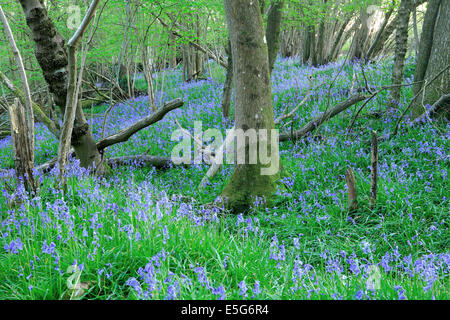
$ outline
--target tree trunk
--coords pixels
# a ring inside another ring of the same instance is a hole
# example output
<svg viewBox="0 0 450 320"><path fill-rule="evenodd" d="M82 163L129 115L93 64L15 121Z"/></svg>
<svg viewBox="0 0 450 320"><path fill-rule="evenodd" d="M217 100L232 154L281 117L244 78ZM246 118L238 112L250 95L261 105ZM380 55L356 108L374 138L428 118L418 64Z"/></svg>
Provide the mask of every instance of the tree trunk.
<svg viewBox="0 0 450 320"><path fill-rule="evenodd" d="M233 60L233 70L235 89L235 122L236 130L242 130L247 133L252 129L256 130L259 150L265 141L267 150L261 150L256 158L256 163L251 165L248 161L236 164L233 174L222 193L222 197L226 202L226 206L234 212L241 212L247 210L254 202L256 197L269 200L276 189L276 181L278 177L278 172L264 172L271 165L279 166L278 141L272 142L272 129L274 129L274 115L272 103L271 85L269 67L268 50L264 35L263 23L258 0L225 0L225 9L231 44ZM249 159L250 151L255 146L251 143L245 143L245 158ZM267 164L261 157L261 153L270 154L271 163ZM261 129L265 129L270 132L266 139L262 138Z"/></svg>
<svg viewBox="0 0 450 320"><path fill-rule="evenodd" d="M323 16L320 20L320 22L318 32L317 53L317 62L319 65L323 65L325 61L325 19ZM323 4L326 5L327 0L323 0Z"/></svg>
<svg viewBox="0 0 450 320"><path fill-rule="evenodd" d="M340 50L339 51L340 48L339 47L345 30L349 23L351 19L352 18L347 18L340 28L334 40L334 42L329 54L326 60L329 62L335 59L333 58L338 55Z"/></svg>
<svg viewBox="0 0 450 320"><path fill-rule="evenodd" d="M286 58L291 57L300 56L301 51L302 53L301 45L303 42L302 31L296 27L290 27L290 28L282 31L280 37L281 49L280 47L281 55Z"/></svg>
<svg viewBox="0 0 450 320"><path fill-rule="evenodd" d="M432 105L442 96L449 93L450 87L450 68L445 71L432 83L428 85L427 80L431 79L450 64L449 46L450 40L450 26L448 22L450 18L450 1L437 1L431 0L428 7L423 26L418 57L417 65L414 77L414 81L425 81L416 85L413 90L416 95L424 85L427 85L422 94L413 105L412 114L414 120L425 112L424 106L428 104ZM449 111L449 107L441 109Z"/></svg>
<svg viewBox="0 0 450 320"><path fill-rule="evenodd" d="M318 62L317 60L316 43L316 35L315 26L313 25L309 27L310 47L310 51L311 63L313 66L317 66Z"/></svg>
<svg viewBox="0 0 450 320"><path fill-rule="evenodd" d="M308 25L305 29L305 34L303 46L302 62L303 64L307 64L309 60L311 51L311 35L310 28Z"/></svg>
<svg viewBox="0 0 450 320"><path fill-rule="evenodd" d="M401 93L401 86L397 86L402 83L403 79L404 71L404 62L407 50L408 34L408 27L412 5L411 7L411 0L402 0L399 7L398 16L398 23L396 33L396 37L395 54L393 71L392 78L392 83L393 87L390 92L390 105L393 106L398 104L400 99Z"/></svg>
<svg viewBox="0 0 450 320"><path fill-rule="evenodd" d="M399 23L398 19L400 11L391 22L387 23L390 17L391 11L389 11L383 24L380 30L375 37L375 38L366 55L366 59L372 59L382 52L385 44L388 39L397 27ZM418 6L422 4L428 0L416 0L414 4L412 4L412 8L416 8Z"/></svg>
<svg viewBox="0 0 450 320"><path fill-rule="evenodd" d="M354 36L354 40L352 44L351 51L349 58L349 60L356 60L354 59L360 60L365 56L364 51L364 44L365 44L368 33L368 27L367 23L368 15L366 11L366 8L361 8L360 11L360 28L356 31Z"/></svg>
<svg viewBox="0 0 450 320"><path fill-rule="evenodd" d="M268 16L266 32L267 44L268 48L269 68L269 72L272 73L275 61L280 48L280 36L281 28L282 12L284 4L284 0L277 0L272 2L268 12Z"/></svg>
<svg viewBox="0 0 450 320"><path fill-rule="evenodd" d="M26 121L24 108L20 104L20 103L16 98L14 105L9 106L9 111L11 126L11 134L13 145L15 169L16 176L18 181L22 180L24 184L25 189L29 191L35 193L37 189L37 185L33 173L33 152L29 138L28 132L29 130L27 121Z"/></svg>
<svg viewBox="0 0 450 320"><path fill-rule="evenodd" d="M374 51L379 49L377 48L381 47L382 49L382 46L387 39L386 37L384 40L384 36L382 39L382 36L386 34L385 31L386 27L393 12L393 8L387 12L381 25L375 36L373 41L368 50L366 54L366 60L368 60L374 57ZM388 36L392 33L391 31Z"/></svg>
<svg viewBox="0 0 450 320"><path fill-rule="evenodd" d="M35 55L39 64L42 69L44 77L53 96L55 104L60 108L63 116L65 110L67 94L68 60L66 51L64 45L64 40L58 32L49 17L46 9L40 0L19 0L25 14L27 24L31 31L35 45ZM102 167L100 154L95 145L95 141L91 131L81 108L81 104L78 104L72 136L71 142L81 166L86 168L95 166L99 171Z"/></svg>

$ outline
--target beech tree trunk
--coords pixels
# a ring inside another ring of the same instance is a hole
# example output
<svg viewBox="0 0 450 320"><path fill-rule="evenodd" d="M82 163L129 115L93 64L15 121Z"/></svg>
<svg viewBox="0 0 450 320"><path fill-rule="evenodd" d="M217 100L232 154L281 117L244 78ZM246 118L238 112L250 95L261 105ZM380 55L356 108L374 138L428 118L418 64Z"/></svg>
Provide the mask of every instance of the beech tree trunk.
<svg viewBox="0 0 450 320"><path fill-rule="evenodd" d="M413 105L412 114L414 120L425 112L424 106L428 104L433 105L440 97L450 93L450 69L445 70L438 78L428 85L427 81L433 78L445 68L450 65L450 57L449 53L450 47L450 1L445 0L439 1L435 1L431 0L425 17L420 44L418 60L414 80L419 81L426 80L422 83L418 83L413 90L416 95L423 86L427 85L423 92ZM448 100L444 106L439 109L445 110L448 118L450 107ZM432 18L437 16L437 20Z"/></svg>
<svg viewBox="0 0 450 320"><path fill-rule="evenodd" d="M302 49L301 44L304 42L302 30L296 27L290 27L290 28L282 31L280 37L281 37L280 42L281 42L280 46L281 46L280 50L283 57L289 57L300 56L303 50Z"/></svg>
<svg viewBox="0 0 450 320"><path fill-rule="evenodd" d="M282 12L284 4L284 0L272 0L272 2L268 12L266 34L268 50L269 66L269 72L272 73L275 61L280 48L280 36L281 28Z"/></svg>
<svg viewBox="0 0 450 320"><path fill-rule="evenodd" d="M313 66L317 66L318 64L316 48L316 35L315 26L313 25L311 26L309 26L310 48L310 53L311 63Z"/></svg>
<svg viewBox="0 0 450 320"><path fill-rule="evenodd" d="M394 85L390 92L390 102L391 106L397 105L400 99L401 93L401 86L394 86L401 84L403 80L404 70L404 65L405 57L407 52L408 32L408 27L412 5L412 0L402 0L399 7L398 16L398 23L396 31L396 35L395 54L393 71L392 78L392 85Z"/></svg>
<svg viewBox="0 0 450 320"><path fill-rule="evenodd" d="M367 23L368 15L366 11L366 8L361 8L360 11L360 28L356 31L354 36L354 40L352 44L351 51L349 58L351 60L353 60L358 59L358 60L362 59L365 55L364 50L365 52L364 46L368 33L368 27Z"/></svg>
<svg viewBox="0 0 450 320"><path fill-rule="evenodd" d="M27 24L31 31L35 45L35 56L42 70L45 79L53 96L55 104L60 108L62 115L64 115L67 95L68 59L64 44L64 40L49 17L46 9L40 0L19 0L25 14ZM71 142L81 166L86 168L95 166L99 171L102 166L100 152L97 150L94 138L84 115L80 104L79 103L76 112L74 125Z"/></svg>
<svg viewBox="0 0 450 320"><path fill-rule="evenodd" d="M261 138L258 132L259 128L269 130L267 145L268 151L264 150L279 166L278 143L272 145L270 132L274 127L274 118L269 67L268 50L264 34L263 20L260 11L260 6L258 0L224 0L226 17L230 37L233 60L233 81L235 85L235 124L236 130L240 129L247 133L249 129L255 129L258 134L258 145L260 149ZM263 198L269 200L276 189L276 181L279 177L278 173L270 175L262 175L261 169L266 168L271 165L264 164L258 152L256 164L249 164L249 143L245 143L245 164L236 164L233 174L222 192L222 197L226 202L226 206L235 213L245 211L254 203L256 197Z"/></svg>
<svg viewBox="0 0 450 320"><path fill-rule="evenodd" d="M317 63L322 66L325 62L325 19L323 16L320 20L320 22L318 31L317 52ZM323 0L323 3L326 4L327 0Z"/></svg>
<svg viewBox="0 0 450 320"><path fill-rule="evenodd" d="M311 33L310 26L307 26L305 32L305 38L303 46L302 62L303 64L307 64L309 60L311 53Z"/></svg>

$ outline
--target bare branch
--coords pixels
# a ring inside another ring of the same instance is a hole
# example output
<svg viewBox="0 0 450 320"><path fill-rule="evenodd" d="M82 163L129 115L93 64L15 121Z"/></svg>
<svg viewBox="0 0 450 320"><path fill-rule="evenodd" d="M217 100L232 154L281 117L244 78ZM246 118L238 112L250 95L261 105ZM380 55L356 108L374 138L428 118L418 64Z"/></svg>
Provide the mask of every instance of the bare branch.
<svg viewBox="0 0 450 320"><path fill-rule="evenodd" d="M161 107L155 112L149 116L139 120L127 128L113 135L99 141L97 145L98 150L102 150L110 146L118 143L127 141L132 135L141 130L151 125L156 122L161 120L167 113L175 109L180 108L185 103L179 98L169 102L165 104Z"/></svg>
<svg viewBox="0 0 450 320"><path fill-rule="evenodd" d="M332 109L317 116L300 129L295 131L292 133L284 133L280 134L279 139L280 142L290 140L295 140L300 139L306 136L310 132L314 131L317 127L329 119L344 111L353 105L368 98L363 94L357 94L339 103Z"/></svg>
<svg viewBox="0 0 450 320"><path fill-rule="evenodd" d="M312 76L309 76L309 86L306 94L304 98L290 113L286 114L287 110L287 105L283 111L282 115L277 119L275 120L275 124L278 124L285 119L288 118L292 117L302 105L304 105L308 99L310 95L312 86Z"/></svg>

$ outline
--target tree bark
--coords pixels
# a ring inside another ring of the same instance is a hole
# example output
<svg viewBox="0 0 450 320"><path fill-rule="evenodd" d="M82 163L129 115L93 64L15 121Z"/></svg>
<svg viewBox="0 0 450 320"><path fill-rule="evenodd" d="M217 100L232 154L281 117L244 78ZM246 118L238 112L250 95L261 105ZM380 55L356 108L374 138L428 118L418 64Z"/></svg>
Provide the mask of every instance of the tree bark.
<svg viewBox="0 0 450 320"><path fill-rule="evenodd" d="M15 171L18 181L22 180L26 190L35 193L37 189L37 185L33 173L33 151L31 148L31 143L29 140L28 130L29 130L27 121L26 121L24 109L16 98L14 105L9 106L9 111L11 126L11 133L13 145L14 155Z"/></svg>
<svg viewBox="0 0 450 320"><path fill-rule="evenodd" d="M311 36L310 27L308 26L306 26L305 31L305 39L303 45L302 63L305 64L307 64L309 60L311 53Z"/></svg>
<svg viewBox="0 0 450 320"><path fill-rule="evenodd" d="M404 65L405 57L407 52L408 32L408 27L412 5L412 0L402 0L399 8L398 15L398 23L396 31L396 37L395 54L391 85L395 86L390 91L390 106L398 105L400 99L402 87L398 85L401 84L403 80L404 70Z"/></svg>
<svg viewBox="0 0 450 320"><path fill-rule="evenodd" d="M280 47L280 37L282 16L282 12L284 4L284 0L273 0L268 11L266 34L268 50L269 66L269 72L272 73L277 55L279 51Z"/></svg>
<svg viewBox="0 0 450 320"><path fill-rule="evenodd" d="M64 44L64 40L57 30L54 24L51 20L45 7L40 0L19 0L25 15L27 24L31 31L35 45L35 56L42 70L45 79L53 96L55 104L60 107L62 115L64 115L67 95L68 63L68 59ZM101 156L95 146L95 140L84 115L79 103L76 112L71 142L75 150L77 158L80 159L80 165L85 168L92 167L100 168L101 164Z"/></svg>
<svg viewBox="0 0 450 320"><path fill-rule="evenodd" d="M317 63L322 66L325 62L325 17L321 17L319 25L318 33L317 50ZM326 5L327 0L323 0L323 5ZM326 12L322 14L326 15Z"/></svg>
<svg viewBox="0 0 450 320"><path fill-rule="evenodd" d="M236 130L240 129L247 133L250 128L256 130L258 137L258 144L260 148L262 140L259 129L266 129L270 133L266 139L272 164L279 165L278 143L272 143L271 129L274 129L274 115L272 103L271 85L269 67L268 50L264 35L263 23L258 0L224 0L226 17L230 37L233 60L233 80L235 84L235 120ZM226 201L226 206L234 212L246 211L254 202L256 197L269 201L275 190L278 173L262 175L262 170L267 169L268 165L263 163L259 153L255 164L250 164L248 160L243 164L236 164L233 174L222 193L222 199ZM245 143L245 158L249 159L250 143Z"/></svg>
<svg viewBox="0 0 450 320"><path fill-rule="evenodd" d="M413 89L414 96L417 95L425 84L423 79L428 79L438 72L439 68L443 68L449 64L448 56L449 44L448 34L450 31L448 26L445 22L445 18L449 19L448 6L448 2L439 0L430 0L424 20L419 45L419 53L417 59L417 63L414 75L414 80L416 83ZM435 89L440 87L432 85L431 89L427 89L423 95L423 102L431 104L438 100L439 90ZM422 99L418 98L412 107L412 119L416 119L423 114L425 110L422 104ZM443 91L440 95L449 93L449 77L448 72L441 77ZM433 66L429 65L432 63L436 65Z"/></svg>
<svg viewBox="0 0 450 320"><path fill-rule="evenodd" d="M355 33L350 55L348 60L356 60L354 59L361 60L365 56L364 51L364 46L368 33L368 27L367 23L368 15L365 7L360 9L360 27Z"/></svg>
<svg viewBox="0 0 450 320"><path fill-rule="evenodd" d="M333 61L335 57L339 54L340 48L339 48L343 34L344 34L345 30L349 23L351 19L351 17L349 18L347 18L340 28L335 38L333 45L327 58L327 62Z"/></svg>

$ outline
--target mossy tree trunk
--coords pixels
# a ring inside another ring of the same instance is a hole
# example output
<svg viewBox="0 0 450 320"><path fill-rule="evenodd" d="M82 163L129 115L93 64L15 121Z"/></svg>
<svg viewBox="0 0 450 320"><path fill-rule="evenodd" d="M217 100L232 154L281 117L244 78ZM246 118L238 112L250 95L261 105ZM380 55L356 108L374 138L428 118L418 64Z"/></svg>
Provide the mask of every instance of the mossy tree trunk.
<svg viewBox="0 0 450 320"><path fill-rule="evenodd" d="M54 101L56 105L60 108L63 116L65 110L67 94L68 59L65 47L64 40L57 30L54 24L51 20L45 7L40 0L19 0L24 12L27 24L30 29L35 45L35 55L43 73L44 78L48 85ZM100 153L96 147L96 143L82 110L80 102L77 107L71 142L73 147L82 167L96 167L97 172L102 172L102 165Z"/></svg>
<svg viewBox="0 0 450 320"><path fill-rule="evenodd" d="M412 111L412 118L415 119L422 115L425 111L424 106L428 104L433 105L442 95L450 93L450 69L445 70L439 77L435 79L432 83L428 84L426 80L430 80L443 70L450 65L450 57L449 53L450 47L450 27L449 23L450 15L450 1L431 0L428 5L428 8L425 16L419 48L419 54L417 60L417 65L414 76L414 81L425 81L416 84L414 88L414 95L418 94L424 85L427 85L414 104ZM447 111L447 116L450 105L442 109Z"/></svg>
<svg viewBox="0 0 450 320"><path fill-rule="evenodd" d="M265 38L263 23L259 2L255 0L224 0L226 16L230 37L233 60L233 81L235 85L235 126L237 130L241 129L245 132L250 129L260 130L265 129L271 133L271 129L274 129L274 115L273 111L267 42ZM235 213L246 211L254 202L256 197L270 199L276 188L276 181L278 177L278 173L270 175L261 175L261 169L269 165L264 165L259 153L255 164L249 164L249 143L245 143L245 164L236 164L233 174L222 193L222 198L225 198L227 207ZM269 135L267 147L272 160L279 163L278 145L273 145Z"/></svg>

